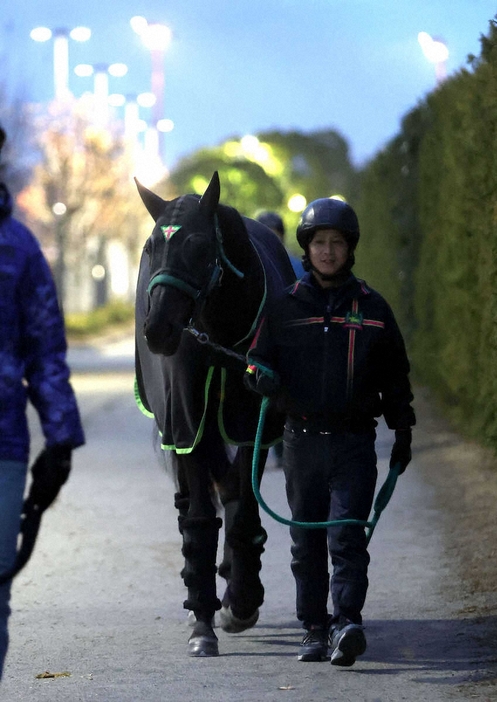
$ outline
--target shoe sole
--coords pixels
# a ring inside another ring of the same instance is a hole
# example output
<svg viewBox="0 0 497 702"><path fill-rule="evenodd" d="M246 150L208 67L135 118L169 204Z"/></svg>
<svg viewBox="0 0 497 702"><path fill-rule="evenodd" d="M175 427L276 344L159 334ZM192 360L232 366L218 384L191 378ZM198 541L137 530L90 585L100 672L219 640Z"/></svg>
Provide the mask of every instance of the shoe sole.
<svg viewBox="0 0 497 702"><path fill-rule="evenodd" d="M331 657L331 664L336 666L345 667L351 667L355 662L357 656L361 655L365 652L367 645L364 633L360 630L345 632L339 640L337 645L334 650Z"/></svg>
<svg viewBox="0 0 497 702"><path fill-rule="evenodd" d="M311 653L305 653L297 655L298 661L305 662L321 662L326 661L331 659L327 652L325 653L319 653L313 652Z"/></svg>

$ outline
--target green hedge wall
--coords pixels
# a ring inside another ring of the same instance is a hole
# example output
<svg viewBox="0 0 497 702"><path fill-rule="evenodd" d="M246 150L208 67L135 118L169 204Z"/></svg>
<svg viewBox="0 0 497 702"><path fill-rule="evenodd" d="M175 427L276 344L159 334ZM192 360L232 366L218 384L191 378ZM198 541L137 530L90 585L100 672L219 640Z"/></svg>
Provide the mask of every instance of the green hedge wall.
<svg viewBox="0 0 497 702"><path fill-rule="evenodd" d="M463 70L436 89L403 120L400 134L362 170L361 193L357 208L361 224L361 239L357 257L357 273L384 294L394 308L406 338L416 380L429 386L461 432L497 448L497 24L492 20L489 35L481 38L482 55L473 61L473 70Z"/></svg>

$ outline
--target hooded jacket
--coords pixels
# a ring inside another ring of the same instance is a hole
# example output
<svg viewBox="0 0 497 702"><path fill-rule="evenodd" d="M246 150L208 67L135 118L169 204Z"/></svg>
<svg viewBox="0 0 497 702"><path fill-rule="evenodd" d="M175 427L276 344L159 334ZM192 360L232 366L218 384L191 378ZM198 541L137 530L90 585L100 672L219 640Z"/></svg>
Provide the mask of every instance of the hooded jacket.
<svg viewBox="0 0 497 702"><path fill-rule="evenodd" d="M12 200L5 185L0 183L0 460L14 460L27 462L29 455L29 435L26 411L28 398L37 411L47 446L63 443L75 448L83 444L85 440L75 396L69 381L69 369L66 362L67 347L63 320L59 307L52 275L36 239L26 227L12 217Z"/></svg>
<svg viewBox="0 0 497 702"><path fill-rule="evenodd" d="M284 293L262 321L248 354L249 363L260 363L277 371L281 380L281 390L276 399L279 408L294 419L316 424L319 429L348 428L352 430L365 430L376 425L376 418L383 415L389 428L395 430L407 429L416 423L411 403L413 397L408 376L410 368L403 339L391 309L382 296L353 275L340 287L323 289L315 282L312 273L308 273Z"/></svg>

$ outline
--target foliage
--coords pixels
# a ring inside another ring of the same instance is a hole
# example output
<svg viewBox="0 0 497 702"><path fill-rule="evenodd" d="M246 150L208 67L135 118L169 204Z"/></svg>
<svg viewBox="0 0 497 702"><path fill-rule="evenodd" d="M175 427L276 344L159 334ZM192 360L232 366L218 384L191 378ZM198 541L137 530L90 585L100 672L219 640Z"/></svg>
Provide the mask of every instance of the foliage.
<svg viewBox="0 0 497 702"><path fill-rule="evenodd" d="M294 250L299 249L294 236L300 213L289 210L288 203L292 195L303 195L307 201L333 194L341 194L349 200L357 195L357 174L350 160L348 144L343 137L333 130L323 130L307 134L296 131L282 132L273 131L239 139L233 138L214 148L203 149L181 161L171 174L170 180L178 194L188 192L203 193L215 169L219 172L222 190L222 200L249 217L256 217L261 210L271 210L279 213L285 224L287 232L287 245Z"/></svg>
<svg viewBox="0 0 497 702"><path fill-rule="evenodd" d="M488 37L482 37L482 52L480 58L469 57L473 71L462 70L444 83L404 119L400 133L366 167L361 175L361 190L358 207L362 230L357 269L392 302L406 335L416 377L430 386L460 430L497 448L497 77L497 24L492 20Z"/></svg>
<svg viewBox="0 0 497 702"><path fill-rule="evenodd" d="M98 249L106 240L119 237L135 252L147 215L139 205L135 186L131 179L132 163L122 139L109 131L93 127L86 116L73 105L61 107L53 103L48 116L44 118L39 127L41 159L34 167L31 182L20 194L18 201L23 210L26 223L39 238L52 261L60 299L65 300L64 289L67 269L81 271L81 263L90 248ZM55 213L54 206L62 204L63 209Z"/></svg>
<svg viewBox="0 0 497 702"><path fill-rule="evenodd" d="M121 326L133 321L134 317L134 305L120 301L114 301L104 306L100 307L88 313L74 313L65 315L65 325L68 338L80 340L103 331L108 331L110 327Z"/></svg>

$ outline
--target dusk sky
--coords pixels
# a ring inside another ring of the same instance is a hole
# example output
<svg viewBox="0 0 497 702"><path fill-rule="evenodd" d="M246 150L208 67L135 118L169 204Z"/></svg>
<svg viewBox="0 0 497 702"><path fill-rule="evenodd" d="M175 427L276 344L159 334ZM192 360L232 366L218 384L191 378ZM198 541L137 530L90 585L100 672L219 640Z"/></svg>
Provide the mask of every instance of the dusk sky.
<svg viewBox="0 0 497 702"><path fill-rule="evenodd" d="M401 118L435 87L435 68L425 57L418 42L418 33L423 31L445 42L450 52L446 67L449 76L467 65L467 54L480 54L480 36L487 33L497 10L495 0L288 0L139 0L87 0L18 0L4 5L0 27L0 57L3 81L11 94L31 102L43 103L53 98L53 42L37 43L30 38L30 30L41 25L54 29L85 25L92 30L92 38L84 44L69 42L70 88L76 97L93 88L92 79L74 76L75 64L125 62L130 70L125 78L110 78L110 92L129 94L150 91L151 57L129 25L130 18L140 14L152 22L166 23L172 31L172 40L165 56L165 116L173 120L175 127L166 137L166 163L170 168L180 158L203 146L213 146L232 136L240 136L270 129L309 131L328 128L337 130L349 141L352 159L358 166L372 156L398 132Z"/></svg>

